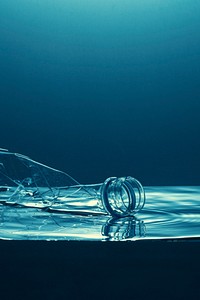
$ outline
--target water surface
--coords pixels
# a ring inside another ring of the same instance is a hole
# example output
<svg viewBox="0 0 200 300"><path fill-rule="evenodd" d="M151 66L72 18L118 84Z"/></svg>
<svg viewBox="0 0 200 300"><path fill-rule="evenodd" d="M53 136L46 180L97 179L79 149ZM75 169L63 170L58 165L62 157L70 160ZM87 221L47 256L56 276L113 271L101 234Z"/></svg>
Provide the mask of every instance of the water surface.
<svg viewBox="0 0 200 300"><path fill-rule="evenodd" d="M147 197L146 204L143 210L135 215L135 217L131 217L116 219L106 215L95 215L75 213L65 213L51 212L36 208L26 208L0 204L0 239L16 240L71 240L124 241L128 240L135 241L144 239L148 240L159 239L200 239L200 187L181 186L157 187L145 187Z"/></svg>

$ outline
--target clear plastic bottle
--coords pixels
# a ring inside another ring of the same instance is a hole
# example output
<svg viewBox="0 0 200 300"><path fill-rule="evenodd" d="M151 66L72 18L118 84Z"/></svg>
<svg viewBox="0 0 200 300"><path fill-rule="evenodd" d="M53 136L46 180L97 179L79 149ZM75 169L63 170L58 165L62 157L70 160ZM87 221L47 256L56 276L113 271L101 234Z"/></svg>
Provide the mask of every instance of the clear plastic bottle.
<svg viewBox="0 0 200 300"><path fill-rule="evenodd" d="M23 155L10 152L4 149L0 149L0 202L4 204L21 206L34 207L52 211L60 211L73 213L90 214L109 214L116 217L120 217L131 216L142 209L145 203L145 193L143 188L139 181L130 176L117 178L113 177L106 179L104 183L98 184L81 185L77 181L67 174L63 172L44 165L33 160Z"/></svg>

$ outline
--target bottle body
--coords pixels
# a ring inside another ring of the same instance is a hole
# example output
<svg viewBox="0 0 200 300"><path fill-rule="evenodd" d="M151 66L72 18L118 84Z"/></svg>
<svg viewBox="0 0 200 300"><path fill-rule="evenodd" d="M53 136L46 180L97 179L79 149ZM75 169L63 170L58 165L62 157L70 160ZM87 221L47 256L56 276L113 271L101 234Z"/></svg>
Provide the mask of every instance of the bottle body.
<svg viewBox="0 0 200 300"><path fill-rule="evenodd" d="M0 202L6 204L40 208L62 212L78 212L90 214L109 214L118 217L129 216L134 214L143 208L145 201L145 194L142 185L135 179L131 177L123 177L119 178L113 177L108 178L104 183L100 184L81 185L77 181L67 174L61 171L49 167L34 161L27 157L22 155L2 150L0 153L0 192L4 192L0 194Z"/></svg>

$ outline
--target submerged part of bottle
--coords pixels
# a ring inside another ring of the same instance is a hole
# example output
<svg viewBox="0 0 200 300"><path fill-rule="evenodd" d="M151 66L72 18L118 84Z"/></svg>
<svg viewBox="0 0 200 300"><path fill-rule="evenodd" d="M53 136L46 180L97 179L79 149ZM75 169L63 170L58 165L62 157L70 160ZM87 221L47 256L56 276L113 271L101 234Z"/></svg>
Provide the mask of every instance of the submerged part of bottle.
<svg viewBox="0 0 200 300"><path fill-rule="evenodd" d="M145 193L141 184L135 179L131 177L123 177L119 178L113 177L107 179L104 183L100 184L81 185L77 181L67 174L63 172L44 165L35 161L21 154L13 153L0 148L0 203L10 205L33 207L39 208L51 211L87 214L109 214L116 217L130 216L142 209L145 203Z"/></svg>

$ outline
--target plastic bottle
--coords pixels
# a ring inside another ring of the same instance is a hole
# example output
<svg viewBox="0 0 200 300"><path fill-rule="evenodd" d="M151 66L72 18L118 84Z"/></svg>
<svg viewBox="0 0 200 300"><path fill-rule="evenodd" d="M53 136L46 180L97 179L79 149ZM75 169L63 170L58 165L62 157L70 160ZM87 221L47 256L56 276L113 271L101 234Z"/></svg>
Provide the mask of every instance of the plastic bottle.
<svg viewBox="0 0 200 300"><path fill-rule="evenodd" d="M117 178L113 177L106 179L104 183L98 184L81 185L77 181L67 174L63 172L44 165L33 160L23 155L10 152L4 149L0 149L0 202L4 204L21 206L34 207L52 211L88 214L108 214L117 217L131 216L142 209L145 203L145 193L143 188L139 181L130 176Z"/></svg>

